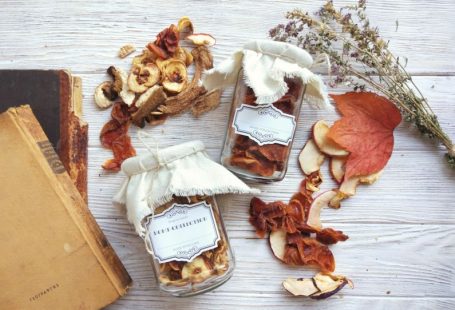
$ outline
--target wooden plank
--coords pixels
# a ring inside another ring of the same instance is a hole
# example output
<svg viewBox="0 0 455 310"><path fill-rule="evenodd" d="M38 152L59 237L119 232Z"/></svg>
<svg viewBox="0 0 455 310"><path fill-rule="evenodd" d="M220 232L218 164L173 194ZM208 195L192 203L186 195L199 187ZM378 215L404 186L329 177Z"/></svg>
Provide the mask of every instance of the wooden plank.
<svg viewBox="0 0 455 310"><path fill-rule="evenodd" d="M154 35L167 25L176 21L180 16L189 15L195 22L197 31L211 33L218 39L214 51L219 60L226 56L250 39L267 37L269 29L279 23L285 23L283 16L286 11L299 7L313 12L324 2L320 1L261 1L259 6L256 1L199 1L189 4L185 1L156 1L152 3L141 1L113 1L107 6L101 3L68 0L55 2L31 1L21 1L2 1L2 12L0 12L0 46L2 46L0 65L5 68L60 68L64 66L77 73L86 72L103 72L108 66L119 63L127 64L128 60L121 61L116 57L118 49L126 43L135 43L139 48L154 39ZM432 3L431 8L424 2L416 0L408 0L402 1L386 0L369 3L368 13L373 24L378 25L384 37L392 42L391 47L396 54L409 57L408 67L414 73L421 74L427 72L450 73L455 71L454 29L455 11L452 0L442 0ZM337 5L353 2L348 0L336 1ZM398 32L395 22L398 18L399 22Z"/></svg>

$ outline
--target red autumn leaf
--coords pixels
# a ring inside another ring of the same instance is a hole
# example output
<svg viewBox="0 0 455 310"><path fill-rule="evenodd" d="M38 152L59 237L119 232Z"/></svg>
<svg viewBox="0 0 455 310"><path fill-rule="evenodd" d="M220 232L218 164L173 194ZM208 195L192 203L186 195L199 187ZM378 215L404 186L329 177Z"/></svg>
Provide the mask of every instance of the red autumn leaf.
<svg viewBox="0 0 455 310"><path fill-rule="evenodd" d="M393 130L398 126L401 121L401 114L394 104L386 98L370 92L351 92L340 95L331 95L335 102L338 109L342 115L341 119L335 122L328 133L328 137L345 149L350 152L346 164L346 179L356 176L368 175L380 171L387 163L392 153L394 143Z"/></svg>

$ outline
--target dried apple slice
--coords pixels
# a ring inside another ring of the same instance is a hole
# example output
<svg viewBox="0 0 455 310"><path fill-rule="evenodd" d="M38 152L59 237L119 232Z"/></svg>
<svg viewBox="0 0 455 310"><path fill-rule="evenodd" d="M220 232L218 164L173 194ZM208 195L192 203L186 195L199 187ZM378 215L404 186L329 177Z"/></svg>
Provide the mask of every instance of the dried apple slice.
<svg viewBox="0 0 455 310"><path fill-rule="evenodd" d="M299 156L299 163L301 168L305 175L310 175L310 174L319 170L325 158L324 154L322 153L312 139L309 139L306 143Z"/></svg>
<svg viewBox="0 0 455 310"><path fill-rule="evenodd" d="M128 76L126 72L119 68L112 66L108 68L108 73L113 76L114 80L113 87L111 90L114 92L118 92L119 97L123 100L123 102L129 106L132 105L133 102L135 98L135 94L129 89L127 81L128 80Z"/></svg>
<svg viewBox="0 0 455 310"><path fill-rule="evenodd" d="M112 106L117 95L112 92L112 87L113 83L109 81L105 81L98 86L95 91L94 97L96 105L100 108L104 109L109 107Z"/></svg>
<svg viewBox="0 0 455 310"><path fill-rule="evenodd" d="M332 199L337 195L336 191L330 190L332 191L327 191L321 194L315 198L310 207L310 208L307 221L307 225L311 226L313 228L318 230L322 229L322 224L320 218L321 210L325 207L329 207L329 204Z"/></svg>
<svg viewBox="0 0 455 310"><path fill-rule="evenodd" d="M192 42L192 43L198 46L204 45L209 47L215 45L216 41L214 37L208 34L203 33L200 33L196 34L192 34L185 38L189 40Z"/></svg>
<svg viewBox="0 0 455 310"><path fill-rule="evenodd" d="M182 47L177 47L173 57L174 58L181 61L182 62L187 66L191 65L191 64L193 61L193 57L189 51Z"/></svg>
<svg viewBox="0 0 455 310"><path fill-rule="evenodd" d="M133 66L133 67L128 78L128 86L133 92L138 93L142 93L159 82L161 73L157 65L153 63L148 63L145 65L140 64Z"/></svg>
<svg viewBox="0 0 455 310"><path fill-rule="evenodd" d="M179 35L181 39L185 39L188 36L192 34L193 34L194 29L193 25L191 21L188 16L183 16L178 22L178 23L177 27L180 35Z"/></svg>
<svg viewBox="0 0 455 310"><path fill-rule="evenodd" d="M315 286L312 278L299 278L297 279L293 278L289 278L285 280L284 280L282 284L285 289L289 292L295 296L303 296L308 297L319 292L319 289Z"/></svg>
<svg viewBox="0 0 455 310"><path fill-rule="evenodd" d="M339 208L342 200L355 195L357 186L360 184L372 184L377 181L382 173L382 170L378 172L367 176L359 176L348 179L343 181L337 191L337 195L330 201L329 206L333 208Z"/></svg>
<svg viewBox="0 0 455 310"><path fill-rule="evenodd" d="M350 280L344 276L320 273L317 273L314 277L310 279L300 278L299 279L289 278L283 281L283 287L289 292L295 296L302 296L309 297L315 299L325 299L337 293L348 284L353 289L353 284L351 280Z"/></svg>
<svg viewBox="0 0 455 310"><path fill-rule="evenodd" d="M212 272L211 267L202 256L200 256L195 258L192 262L186 263L182 269L181 273L182 279L189 279L193 283L198 283L202 282L211 276Z"/></svg>
<svg viewBox="0 0 455 310"><path fill-rule="evenodd" d="M312 132L312 136L314 141L318 147L321 152L331 156L346 156L350 153L343 149L327 138L327 135L329 131L330 127L325 120L319 120L313 125Z"/></svg>
<svg viewBox="0 0 455 310"><path fill-rule="evenodd" d="M330 159L329 170L331 175L334 180L339 184L341 184L343 180L345 172L345 168L346 158L344 157L333 157Z"/></svg>
<svg viewBox="0 0 455 310"><path fill-rule="evenodd" d="M134 57L132 61L132 65L134 66L134 65L150 63L156 61L157 57L154 53L147 49L144 49L140 55Z"/></svg>
<svg viewBox="0 0 455 310"><path fill-rule="evenodd" d="M186 66L184 62L176 59L170 59L160 64L161 69L164 76L162 84L164 88L168 91L172 93L179 93L185 88L188 79Z"/></svg>
<svg viewBox="0 0 455 310"><path fill-rule="evenodd" d="M269 236L269 240L270 246L275 257L282 261L284 257L286 245L287 244L286 237L287 233L283 230L275 230L277 231L272 231Z"/></svg>

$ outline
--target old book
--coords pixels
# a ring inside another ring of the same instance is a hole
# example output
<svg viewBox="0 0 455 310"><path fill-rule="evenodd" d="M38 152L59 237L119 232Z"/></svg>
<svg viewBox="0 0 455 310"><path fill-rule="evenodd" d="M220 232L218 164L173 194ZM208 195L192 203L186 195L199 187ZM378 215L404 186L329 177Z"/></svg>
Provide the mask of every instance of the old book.
<svg viewBox="0 0 455 310"><path fill-rule="evenodd" d="M126 293L131 280L127 272L97 224L36 119L28 105L17 108L11 108L0 115L0 144L2 148L0 155L0 233L1 246L0 267L0 309L97 309L109 304Z"/></svg>
<svg viewBox="0 0 455 310"><path fill-rule="evenodd" d="M68 71L62 70L0 70L0 113L5 111L9 108L26 104L30 105L33 111L59 156L63 164L83 197L87 202L87 151L88 127L86 123L82 121L82 104L81 81L79 77L73 77Z"/></svg>

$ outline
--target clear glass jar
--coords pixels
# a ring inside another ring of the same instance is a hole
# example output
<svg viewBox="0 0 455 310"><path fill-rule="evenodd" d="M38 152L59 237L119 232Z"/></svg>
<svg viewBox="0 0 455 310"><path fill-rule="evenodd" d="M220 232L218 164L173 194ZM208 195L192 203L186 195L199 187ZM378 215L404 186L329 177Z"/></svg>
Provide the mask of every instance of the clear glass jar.
<svg viewBox="0 0 455 310"><path fill-rule="evenodd" d="M235 264L234 255L228 239L217 203L213 196L193 196L189 197L176 197L171 201L157 208L154 215L144 219L147 232L145 240L148 251L152 254L152 261L158 285L160 289L175 296L190 296L202 293L213 289L224 283L232 276Z"/></svg>
<svg viewBox="0 0 455 310"><path fill-rule="evenodd" d="M257 104L255 95L253 90L245 84L242 69L238 76L230 113L224 146L221 156L221 163L227 168L239 176L248 179L266 182L282 180L286 173L291 149L305 89L305 84L298 78L284 78L289 89L279 100L266 104Z"/></svg>

